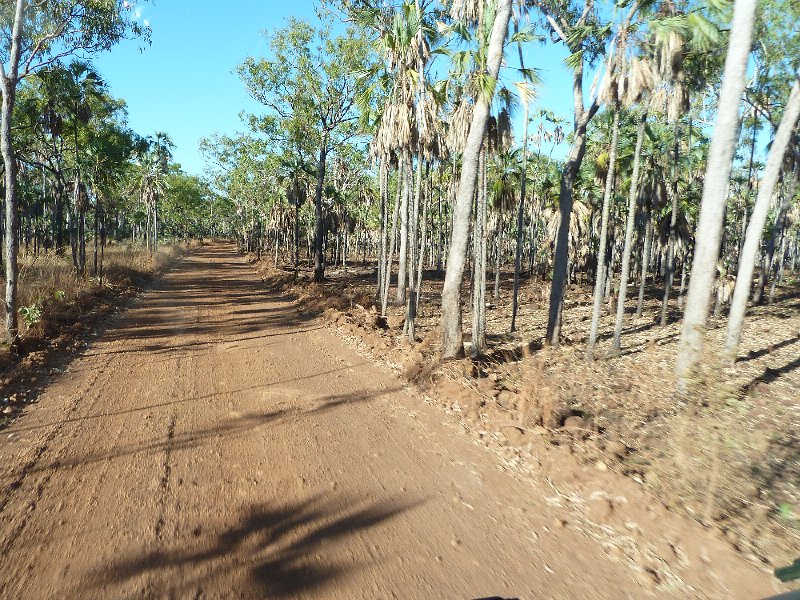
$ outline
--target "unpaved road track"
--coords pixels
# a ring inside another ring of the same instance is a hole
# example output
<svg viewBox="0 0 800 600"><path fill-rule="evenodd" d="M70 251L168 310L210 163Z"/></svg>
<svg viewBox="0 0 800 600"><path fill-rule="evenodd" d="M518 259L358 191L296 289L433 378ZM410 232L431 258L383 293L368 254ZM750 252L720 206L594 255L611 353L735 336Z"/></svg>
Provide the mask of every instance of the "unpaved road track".
<svg viewBox="0 0 800 600"><path fill-rule="evenodd" d="M388 369L370 363L315 322L302 320L295 304L269 293L248 265L227 246L210 246L191 254L124 313L53 381L26 415L2 434L0 448L0 598L425 598L474 598L493 595L526 598L633 598L645 595L626 566L606 559L599 545L566 528L544 535L553 522L540 492L500 471L495 458L446 421L446 416L410 394Z"/></svg>

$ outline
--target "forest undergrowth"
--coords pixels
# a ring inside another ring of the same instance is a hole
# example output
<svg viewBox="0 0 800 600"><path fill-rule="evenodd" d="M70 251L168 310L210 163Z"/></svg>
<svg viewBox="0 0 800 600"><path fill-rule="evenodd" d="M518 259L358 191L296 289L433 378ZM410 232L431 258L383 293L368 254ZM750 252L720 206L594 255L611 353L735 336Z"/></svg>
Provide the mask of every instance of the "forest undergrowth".
<svg viewBox="0 0 800 600"><path fill-rule="evenodd" d="M754 562L773 567L795 560L800 543L800 366L795 354L800 341L800 281L787 281L772 304L751 307L738 361L734 367L723 367L715 357L724 340L724 320L712 321L706 358L687 395L677 397L674 364L680 330L678 310L665 327L659 326L661 289L650 288L642 317L634 317L635 297L628 307L623 350L617 354L611 350L615 307L605 303L595 361L586 361L585 342L591 316L591 288L573 285L565 308L562 345L556 349L543 344L547 318L547 282L532 280L523 282L517 333L510 334L512 275L502 273L499 299L487 289L487 353L480 358L441 362L439 357L438 304L443 278L426 271L414 345L403 335L404 307L392 307L385 319L379 317L374 298L374 269L367 266L331 271L325 284L312 283L313 273L275 270L269 260L257 263L270 287L295 295L302 311L323 314L329 325L354 336L365 349L392 366L458 418L465 429L516 467L539 473L568 487L607 471L622 474L662 509L690 516ZM601 524L612 517L613 509L604 507L595 516Z"/></svg>

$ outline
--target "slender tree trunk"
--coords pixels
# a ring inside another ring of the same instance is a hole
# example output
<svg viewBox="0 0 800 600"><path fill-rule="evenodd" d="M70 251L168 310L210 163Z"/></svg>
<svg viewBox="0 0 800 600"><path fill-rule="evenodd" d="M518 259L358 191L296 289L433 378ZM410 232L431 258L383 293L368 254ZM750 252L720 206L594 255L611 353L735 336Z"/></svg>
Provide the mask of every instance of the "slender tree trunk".
<svg viewBox="0 0 800 600"><path fill-rule="evenodd" d="M503 229L502 214L498 208L496 218L497 220L494 234L495 250L494 288L493 291L493 300L498 302L500 295L501 256L502 254L501 241Z"/></svg>
<svg viewBox="0 0 800 600"><path fill-rule="evenodd" d="M86 211L82 206L79 211L78 231L79 249L79 272L81 277L86 277L86 271Z"/></svg>
<svg viewBox="0 0 800 600"><path fill-rule="evenodd" d="M438 214L437 235L436 266L437 276L441 275L443 268L442 260L443 240L443 230L444 226L442 208L442 190L437 190L437 210Z"/></svg>
<svg viewBox="0 0 800 600"><path fill-rule="evenodd" d="M96 277L98 276L98 249L99 239L98 241L99 233L99 200L96 200L95 206L94 225L94 249L93 272L93 276Z"/></svg>
<svg viewBox="0 0 800 600"><path fill-rule="evenodd" d="M753 297L753 302L758 303L763 302L764 292L767 284L773 271L774 263L775 251L785 226L788 211L796 191L798 179L797 165L795 165L795 169L788 184L784 178L784 184L780 195L781 199L780 205L770 237L766 247L758 282Z"/></svg>
<svg viewBox="0 0 800 600"><path fill-rule="evenodd" d="M397 229L401 199L401 188L402 168L398 173L397 189L395 197L391 233L386 264L386 273L384 281L384 288L382 293L381 310L382 315L386 317L386 312L388 304L390 286L394 253L396 245ZM387 189L388 187L388 176L387 174ZM401 285L400 279L397 285Z"/></svg>
<svg viewBox="0 0 800 600"><path fill-rule="evenodd" d="M408 255L409 217L410 187L411 183L407 168L407 158L408 151L404 150L401 157L399 170L401 174L400 181L402 185L402 189L400 213L400 240L398 274L398 283L395 298L395 303L402 306L406 300L407 265Z"/></svg>
<svg viewBox="0 0 800 600"><path fill-rule="evenodd" d="M474 108L469 132L462 156L462 170L455 204L453 208L453 221L446 273L442 296L443 358L452 358L463 354L463 339L461 305L461 289L468 242L472 202L476 185L479 157L489 114L489 101L480 94ZM512 0L498 0L487 55L487 70L490 77L496 80L498 76L511 13Z"/></svg>
<svg viewBox="0 0 800 600"><path fill-rule="evenodd" d="M743 205L741 229L741 238L737 252L737 256L736 267L737 271L743 248L747 228L748 216L748 203L753 190L753 180L754 158L758 128L758 118L759 110L753 109L753 128L751 134L752 135L749 160L747 193L743 196Z"/></svg>
<svg viewBox="0 0 800 600"><path fill-rule="evenodd" d="M739 127L741 98L743 93L757 0L736 0L728 49L719 100L719 107L713 137L710 145L696 238L696 242L676 365L680 392L687 392L690 375L702 356L706 323L709 309L710 293L715 279L727 192Z"/></svg>
<svg viewBox="0 0 800 600"><path fill-rule="evenodd" d="M745 236L745 240L740 257L737 277L730 309L726 336L725 351L726 360L732 363L736 359L751 286L756 258L768 212L770 200L773 195L786 150L796 123L800 114L800 80L796 79L794 84L781 121L769 152L758 193Z"/></svg>
<svg viewBox="0 0 800 600"><path fill-rule="evenodd" d="M560 220L557 232L552 282L550 291L547 332L546 337L548 345L555 346L559 345L562 319L563 300L569 272L569 259L570 225L573 202L573 189L586 149L586 128L592 115L591 109L585 116L577 121L571 149L563 168L560 185L559 204Z"/></svg>
<svg viewBox="0 0 800 600"><path fill-rule="evenodd" d="M678 298L678 306L679 310L683 309L685 287L686 285L686 276L687 274L686 269L687 259L685 258L680 262L682 262L680 286Z"/></svg>
<svg viewBox="0 0 800 600"><path fill-rule="evenodd" d="M295 197L294 234L294 261L295 277L299 271L299 259L300 237L300 199Z"/></svg>
<svg viewBox="0 0 800 600"><path fill-rule="evenodd" d="M479 167L480 184L478 187L476 207L476 216L473 237L473 267L472 290L472 334L471 357L476 358L481 355L485 344L485 335L483 317L483 309L485 305L487 244L487 223L486 214L487 210L486 185L486 151L485 144L480 156Z"/></svg>
<svg viewBox="0 0 800 600"><path fill-rule="evenodd" d="M617 351L621 350L621 337L623 325L631 256L632 252L636 205L639 190L638 188L641 152L644 138L647 115L643 113L640 119L634 154L626 220L625 236L620 279L614 335L612 346L613 350Z"/></svg>
<svg viewBox="0 0 800 600"><path fill-rule="evenodd" d="M408 262L407 267L409 288L406 315L406 326L409 339L413 344L415 340L415 313L417 304L415 272L418 237L417 232L420 201L421 200L423 163L421 153L418 155L413 204L409 210L409 219ZM412 170L413 160L409 153L408 162L408 170Z"/></svg>
<svg viewBox="0 0 800 600"><path fill-rule="evenodd" d="M380 161L379 174L380 202L380 243L378 261L377 299L382 298L382 294L384 287L384 281L387 276L386 264L387 248L388 195L387 184L387 156L382 156Z"/></svg>
<svg viewBox="0 0 800 600"><path fill-rule="evenodd" d="M8 70L3 69L0 78L2 89L2 106L0 114L0 150L4 162L5 192L5 303L7 338L12 344L18 336L17 298L18 262L18 188L16 155L13 142L12 123L18 81L22 34L25 17L26 1L16 0Z"/></svg>
<svg viewBox="0 0 800 600"><path fill-rule="evenodd" d="M785 234L781 236L781 241L780 248L775 270L773 274L772 280L768 297L768 304L772 304L774 302L774 298L777 286L781 283L783 277L785 254L786 256L786 245L787 237Z"/></svg>
<svg viewBox="0 0 800 600"><path fill-rule="evenodd" d="M328 147L328 137L327 132L323 136L317 166L317 177L315 193L315 269L314 280L319 283L324 280L325 259L323 247L324 229L324 221L322 199L326 167L326 163Z"/></svg>
<svg viewBox="0 0 800 600"><path fill-rule="evenodd" d="M678 166L680 147L680 120L676 119L674 127L674 151L672 175L672 180L670 189L671 209L669 236L668 245L666 255L664 282L664 290L662 300L662 308L660 322L661 326L667 325L669 299L674 276L675 250L677 233L676 229L679 205L678 176Z"/></svg>
<svg viewBox="0 0 800 600"><path fill-rule="evenodd" d="M606 261L608 226L610 207L613 193L619 132L619 109L615 106L614 111L612 130L612 135L609 154L609 163L604 195L601 218L601 227L597 258L597 267L593 301L593 309L588 341L587 356L591 361L596 343L604 292L606 273Z"/></svg>
<svg viewBox="0 0 800 600"><path fill-rule="evenodd" d="M520 196L517 213L516 224L517 228L516 235L516 243L513 286L511 332L516 332L516 322L518 310L520 274L523 244L524 211L526 192L527 170L528 130L528 102L524 101L523 149L522 172ZM532 263L533 257L530 258Z"/></svg>
<svg viewBox="0 0 800 600"><path fill-rule="evenodd" d="M431 192L429 185L426 193L424 194L423 207L422 230L420 236L420 256L418 262L416 289L416 297L415 316L419 309L423 275L425 253L426 241L428 233L428 226L427 222L429 213L430 198Z"/></svg>

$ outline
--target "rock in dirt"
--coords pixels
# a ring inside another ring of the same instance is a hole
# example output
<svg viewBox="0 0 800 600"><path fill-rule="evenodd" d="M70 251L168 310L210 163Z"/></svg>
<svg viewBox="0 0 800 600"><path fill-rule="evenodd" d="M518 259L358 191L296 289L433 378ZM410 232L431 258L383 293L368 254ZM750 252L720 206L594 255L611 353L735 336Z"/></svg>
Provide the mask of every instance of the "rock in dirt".
<svg viewBox="0 0 800 600"><path fill-rule="evenodd" d="M496 399L499 406L507 410L512 410L517 407L518 399L518 395L508 390L503 390L498 394Z"/></svg>
<svg viewBox="0 0 800 600"><path fill-rule="evenodd" d="M565 429L572 430L583 430L588 429L588 423L582 417L578 416L570 416L565 419L563 426Z"/></svg>
<svg viewBox="0 0 800 600"><path fill-rule="evenodd" d="M598 495L590 498L587 502L587 508L588 517L594 522L602 524L606 524L611 520L614 515L614 507L612 502L603 495Z"/></svg>
<svg viewBox="0 0 800 600"><path fill-rule="evenodd" d="M523 447L528 442L526 432L516 427L504 427L502 430L503 435L511 446L519 448Z"/></svg>
<svg viewBox="0 0 800 600"><path fill-rule="evenodd" d="M606 443L604 447L605 452L609 455L619 460L623 459L629 452L629 448L622 442L617 440L613 440Z"/></svg>

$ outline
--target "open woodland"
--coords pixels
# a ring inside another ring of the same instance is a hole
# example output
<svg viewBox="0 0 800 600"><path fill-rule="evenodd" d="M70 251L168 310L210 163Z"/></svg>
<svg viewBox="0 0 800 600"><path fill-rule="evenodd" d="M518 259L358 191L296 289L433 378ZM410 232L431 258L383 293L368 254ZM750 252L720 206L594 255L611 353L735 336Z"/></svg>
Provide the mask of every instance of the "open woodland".
<svg viewBox="0 0 800 600"><path fill-rule="evenodd" d="M740 597L786 590L759 586L735 561L768 575L800 558L800 6L795 0L346 0L320 3L312 20L293 18L265 35L265 53L231 66L261 110L241 115L241 130L210 134L199 145L207 165L204 176L188 175L174 159L169 133L132 131L124 99L114 97L91 57L131 37L146 45L152 32L133 17L131 2L17 1L0 5L2 110L4 330L2 420L14 437L29 408L44 401L43 374L64 373L114 312L146 287L134 314L151 301L159 319L181 321L158 334L159 320L145 314L139 328L128 318L129 342L149 357L194 346L227 347L274 326L319 324L303 362L368 360L385 368L381 386L403 385L491 455L503 469L535 485L525 492L556 512L544 530L578 532L608 560L631 568L640 591L686 597ZM558 113L538 103L543 83L537 51L560 47L568 76L546 84L569 90L573 102ZM286 585L300 556L319 548L305 539L272 579L261 581L265 596L301 597L310 590ZM169 561L155 553L119 567L130 578L148 563L197 564L217 557L212 551ZM221 329L215 334L180 320L205 311L204 298L215 299ZM241 355L242 379L261 375L256 351ZM542 596L584 597L566 578ZM240 276L226 252L234 247L254 278ZM166 575L158 594L189 593ZM226 371L224 353L201 376ZM326 334L347 342L341 359ZM267 321L246 321L251 302ZM362 421L368 429L372 404L362 403ZM593 591L599 597L623 597L610 589ZM720 584L702 579L714 567ZM208 342L181 338L194 330ZM23 482L9 462L9 481Z"/></svg>

